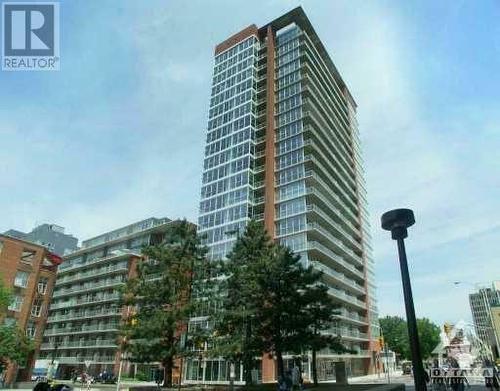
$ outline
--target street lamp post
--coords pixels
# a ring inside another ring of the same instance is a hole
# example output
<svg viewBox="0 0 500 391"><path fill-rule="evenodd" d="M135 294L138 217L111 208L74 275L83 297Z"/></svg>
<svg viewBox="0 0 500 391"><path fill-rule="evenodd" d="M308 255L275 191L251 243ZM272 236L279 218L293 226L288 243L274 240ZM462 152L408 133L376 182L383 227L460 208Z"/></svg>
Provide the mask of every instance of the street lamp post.
<svg viewBox="0 0 500 391"><path fill-rule="evenodd" d="M421 355L419 339L413 300L411 285L408 268L406 253L404 244L404 240L408 235L407 228L413 225L415 222L413 211L409 209L396 209L384 213L381 218L381 225L384 230L391 231L391 235L392 239L397 241L405 304L408 331L410 342L415 387L416 391L426 391L425 375Z"/></svg>

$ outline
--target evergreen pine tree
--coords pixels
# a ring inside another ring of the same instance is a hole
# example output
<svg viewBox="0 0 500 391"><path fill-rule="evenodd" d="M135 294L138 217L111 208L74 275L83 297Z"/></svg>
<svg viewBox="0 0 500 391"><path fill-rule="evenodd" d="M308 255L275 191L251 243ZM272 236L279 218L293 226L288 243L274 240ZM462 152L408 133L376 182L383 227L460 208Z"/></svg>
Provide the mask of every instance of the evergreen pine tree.
<svg viewBox="0 0 500 391"><path fill-rule="evenodd" d="M214 315L214 348L212 354L219 355L233 362L243 361L244 377L246 384L251 384L251 370L255 366L254 358L262 354L262 348L255 337L253 322L257 309L260 304L256 299L256 292L260 289L257 283L254 265L260 263L262 258L268 257L272 248L272 243L261 224L250 220L243 234L239 236L227 258L223 263L222 272L223 276L220 280L219 289L219 296L221 303L218 313Z"/></svg>
<svg viewBox="0 0 500 391"><path fill-rule="evenodd" d="M136 276L129 279L122 293L122 304L127 306L128 316L121 329L121 341L122 349L129 354L129 360L137 362L160 362L164 369L164 386L168 387L172 386L172 373L175 359L182 351L181 341L190 316L196 308L196 302L191 299L193 283L195 279L204 279L208 264L205 258L206 251L201 245L196 233L196 227L184 220L172 223L162 242L156 245L145 247L142 252L145 259L138 263Z"/></svg>
<svg viewBox="0 0 500 391"><path fill-rule="evenodd" d="M317 352L324 348L328 348L336 353L344 353L350 351L342 344L340 336L336 336L328 332L339 313L338 306L333 303L329 297L328 292L328 288L322 284L318 284L307 290L305 300L308 304L304 307L304 312L309 324L305 331L304 339L306 346L311 352L311 365L312 379L315 386L318 384L317 367ZM318 282L322 274L319 274Z"/></svg>

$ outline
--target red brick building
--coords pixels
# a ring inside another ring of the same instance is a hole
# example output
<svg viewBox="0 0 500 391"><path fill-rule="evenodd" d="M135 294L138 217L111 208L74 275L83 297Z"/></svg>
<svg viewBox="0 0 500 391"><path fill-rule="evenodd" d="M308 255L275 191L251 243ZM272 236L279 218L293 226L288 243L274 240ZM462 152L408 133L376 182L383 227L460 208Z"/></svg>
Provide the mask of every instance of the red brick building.
<svg viewBox="0 0 500 391"><path fill-rule="evenodd" d="M57 267L61 261L59 257L48 251L45 247L29 242L8 236L0 235L0 276L3 280L5 285L11 292L13 299L6 313L0 313L0 324L16 324L25 331L27 336L33 339L35 344L35 350L31 353L26 366L21 368L14 364L8 366L5 382L9 384L16 380L29 380L34 363L39 351L47 318L48 309L56 277Z"/></svg>

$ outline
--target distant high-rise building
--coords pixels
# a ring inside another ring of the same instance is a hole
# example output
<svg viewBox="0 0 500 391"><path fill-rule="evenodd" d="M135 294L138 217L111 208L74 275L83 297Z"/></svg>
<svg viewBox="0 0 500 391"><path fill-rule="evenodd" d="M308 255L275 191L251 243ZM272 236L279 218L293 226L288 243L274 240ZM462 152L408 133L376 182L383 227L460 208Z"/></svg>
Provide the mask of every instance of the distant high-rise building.
<svg viewBox="0 0 500 391"><path fill-rule="evenodd" d="M500 281L494 281L491 286L478 289L478 291L469 295L469 300L475 328L478 336L486 345L490 347L495 355L499 358L498 341L494 329L494 321L493 316L492 307L500 306Z"/></svg>
<svg viewBox="0 0 500 391"><path fill-rule="evenodd" d="M65 233L65 228L54 224L41 224L34 228L31 232L27 233L12 229L8 230L3 234L39 244L47 248L52 252L61 256L77 249L78 239L71 235Z"/></svg>
<svg viewBox="0 0 500 391"><path fill-rule="evenodd" d="M68 378L73 370L81 371L86 370L94 375L106 370L110 373L118 373L120 354L117 344L118 328L123 312L119 304L119 290L134 272L136 264L141 258L141 250L143 246L161 242L172 220L165 218L151 218L114 230L84 241L80 249L64 257L64 261L59 268L40 356L41 359L55 359L59 364L58 375L63 378Z"/></svg>
<svg viewBox="0 0 500 391"><path fill-rule="evenodd" d="M330 332L341 336L344 344L357 353L340 355L328 350L322 351L319 357L319 375L322 380L332 379L334 361L344 360L352 375L363 375L373 370L375 341L379 335L373 260L371 250L365 185L355 101L325 48L303 10L299 7L261 27L251 25L216 46L201 193L199 232L205 239L210 258L225 258L236 240L235 232L242 232L250 218L261 220L272 237L300 254L304 263L322 271L324 282L329 288L329 298L340 306L340 316ZM209 359L202 365L195 359L187 363L186 382L229 380L227 362ZM264 356L261 374L263 382L275 380L274 362ZM310 357L304 364L305 375L310 377Z"/></svg>
<svg viewBox="0 0 500 391"><path fill-rule="evenodd" d="M491 317L493 328L494 335L495 349L497 358L500 357L500 303L496 304L491 306Z"/></svg>
<svg viewBox="0 0 500 391"><path fill-rule="evenodd" d="M17 369L15 364L8 364L6 375L6 383L11 384L15 379L17 372L17 380L31 380L31 372L33 368L34 360L39 351L47 318L49 304L56 277L56 270L62 259L50 252L44 247L24 240L0 234L0 278L12 294L12 301L6 314L0 313L0 324L11 325L17 325L21 330L25 331L26 335L34 341L34 351L29 355L27 365Z"/></svg>

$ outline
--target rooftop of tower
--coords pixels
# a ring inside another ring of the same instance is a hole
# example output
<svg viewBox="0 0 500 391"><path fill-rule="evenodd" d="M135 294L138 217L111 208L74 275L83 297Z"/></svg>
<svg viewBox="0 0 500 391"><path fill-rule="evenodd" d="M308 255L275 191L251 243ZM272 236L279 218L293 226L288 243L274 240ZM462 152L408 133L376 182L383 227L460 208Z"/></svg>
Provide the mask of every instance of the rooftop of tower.
<svg viewBox="0 0 500 391"><path fill-rule="evenodd" d="M307 33L322 57L335 78L341 89L345 91L347 96L355 108L357 105L347 86L333 62L327 50L323 44L306 14L302 7L299 6L259 28L254 24L250 25L242 30L223 41L215 46L215 55L219 54L229 49L246 38L253 35L257 36L261 39L267 35L268 27L272 27L273 31L277 31L293 23L294 23Z"/></svg>

